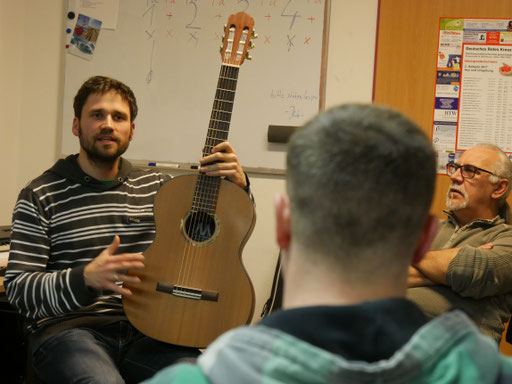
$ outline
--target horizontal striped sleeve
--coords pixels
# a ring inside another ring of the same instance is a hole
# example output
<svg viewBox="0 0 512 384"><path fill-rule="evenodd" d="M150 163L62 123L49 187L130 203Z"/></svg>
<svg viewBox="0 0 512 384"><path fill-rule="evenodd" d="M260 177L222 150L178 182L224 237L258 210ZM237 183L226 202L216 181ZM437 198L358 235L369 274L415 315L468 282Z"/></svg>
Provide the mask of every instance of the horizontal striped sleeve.
<svg viewBox="0 0 512 384"><path fill-rule="evenodd" d="M44 215L40 202L33 191L29 189L23 189L20 194L14 210L11 237L11 241L8 265L4 283L9 302L17 308L19 312L28 318L37 319L64 314L88 303L78 301L73 291L69 278L71 269L67 269L49 272L47 268L50 256L49 221Z"/></svg>
<svg viewBox="0 0 512 384"><path fill-rule="evenodd" d="M6 290L9 301L22 314L29 319L28 329L32 331L49 324L80 316L120 315L124 313L120 296L111 292L94 292L85 285L83 269L111 243L116 234L121 238L119 253L142 253L150 246L154 239L156 231L153 213L154 198L160 186L172 177L160 173L137 170L133 170L109 186L90 180L81 182L76 176L67 178L61 173L82 171L72 165L61 162L30 183L20 194L14 209L11 239L11 247L5 281Z"/></svg>

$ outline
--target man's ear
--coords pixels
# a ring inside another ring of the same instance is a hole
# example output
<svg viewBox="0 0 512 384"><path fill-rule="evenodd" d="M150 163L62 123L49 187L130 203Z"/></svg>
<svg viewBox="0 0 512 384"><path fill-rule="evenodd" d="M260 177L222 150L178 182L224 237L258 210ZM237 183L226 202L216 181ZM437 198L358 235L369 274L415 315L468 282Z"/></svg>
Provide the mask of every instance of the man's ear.
<svg viewBox="0 0 512 384"><path fill-rule="evenodd" d="M73 119L72 128L72 132L75 136L79 137L79 119L75 116Z"/></svg>
<svg viewBox="0 0 512 384"><path fill-rule="evenodd" d="M509 186L509 180L507 179L501 179L495 184L494 189L491 195L492 198L497 200L498 199L502 197L507 191Z"/></svg>
<svg viewBox="0 0 512 384"><path fill-rule="evenodd" d="M276 236L277 242L280 248L284 250L288 249L290 245L291 235L290 210L290 204L289 200L287 196L282 194L276 194L274 198L274 202L276 222Z"/></svg>
<svg viewBox="0 0 512 384"><path fill-rule="evenodd" d="M133 138L134 137L135 123L132 122L131 124L130 133L129 141L131 141Z"/></svg>
<svg viewBox="0 0 512 384"><path fill-rule="evenodd" d="M432 242L435 237L437 233L438 225L438 219L433 215L429 215L424 226L422 230L417 244L414 253L412 261L412 266L420 262L428 251L430 250Z"/></svg>

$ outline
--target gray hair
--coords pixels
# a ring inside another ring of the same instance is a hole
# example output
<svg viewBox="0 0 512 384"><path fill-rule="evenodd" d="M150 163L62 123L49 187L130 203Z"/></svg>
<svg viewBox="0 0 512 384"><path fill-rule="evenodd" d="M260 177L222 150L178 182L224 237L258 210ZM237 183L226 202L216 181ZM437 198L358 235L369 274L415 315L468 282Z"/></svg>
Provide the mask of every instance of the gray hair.
<svg viewBox="0 0 512 384"><path fill-rule="evenodd" d="M491 171L498 176L490 175L489 179L491 183L496 184L501 179L506 179L510 182L507 190L505 194L500 198L498 202L500 207L504 204L507 198L511 191L512 185L512 162L503 150L499 147L493 144L487 143L480 143L474 147L481 147L493 150L497 153L499 157L499 161L493 165Z"/></svg>
<svg viewBox="0 0 512 384"><path fill-rule="evenodd" d="M391 269L403 270L405 263L409 263L420 233L426 221L434 190L436 167L435 154L429 139L415 124L398 112L374 105L352 104L334 108L317 116L291 137L287 158L287 188L291 203L292 237L312 255L320 253L330 260L330 264L353 277L366 275L370 272L382 273Z"/></svg>

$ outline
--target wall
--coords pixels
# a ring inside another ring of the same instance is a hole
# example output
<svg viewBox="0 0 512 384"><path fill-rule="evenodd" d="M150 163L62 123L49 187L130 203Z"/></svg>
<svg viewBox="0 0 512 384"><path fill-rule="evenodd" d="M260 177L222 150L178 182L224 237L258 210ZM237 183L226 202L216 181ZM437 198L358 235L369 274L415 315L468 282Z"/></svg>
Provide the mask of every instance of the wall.
<svg viewBox="0 0 512 384"><path fill-rule="evenodd" d="M21 129L21 99L22 77L22 58L23 50L19 48L23 43L24 15L25 5L21 2L10 2L0 1L0 81L2 85L0 93L0 112L2 119L0 126L0 161L1 173L4 181L2 185L2 198L0 202L0 226L9 222L12 209L18 190L18 164L19 140ZM16 15L12 19L6 15Z"/></svg>
<svg viewBox="0 0 512 384"><path fill-rule="evenodd" d="M64 39L66 0L49 0L44 2L33 0L0 0L0 110L2 118L0 129L0 168L3 178L0 206L0 226L10 223L11 213L19 191L27 182L51 166L60 154L61 129L71 129L70 125L61 127L61 117L63 69L62 50ZM326 81L326 107L345 102L370 102L372 92L375 36L378 0L331 0L331 12ZM269 294L278 250L274 240L273 195L284 190L284 177L278 176L250 175L254 194L257 202L257 225L243 253L246 265L254 283L257 297L255 320L259 318L262 307Z"/></svg>
<svg viewBox="0 0 512 384"><path fill-rule="evenodd" d="M11 213L19 191L29 179L35 177L52 164L58 156L60 145L59 133L62 68L61 56L64 6L64 0L51 0L51 2L0 0L0 84L2 84L0 94L0 109L2 117L0 151L1 174L4 180L2 184L2 198L0 204L0 226L10 223Z"/></svg>

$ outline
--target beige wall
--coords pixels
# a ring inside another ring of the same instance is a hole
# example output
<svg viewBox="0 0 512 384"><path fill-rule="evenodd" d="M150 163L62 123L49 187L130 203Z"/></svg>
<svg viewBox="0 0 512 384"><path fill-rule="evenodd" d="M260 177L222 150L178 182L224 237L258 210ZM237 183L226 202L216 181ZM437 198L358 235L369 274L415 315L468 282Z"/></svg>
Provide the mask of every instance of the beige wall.
<svg viewBox="0 0 512 384"><path fill-rule="evenodd" d="M59 136L62 65L61 55L63 42L64 0L53 0L46 2L32 0L28 1L0 0L0 116L2 116L0 130L0 158L2 182L2 197L0 203L0 225L10 224L11 213L19 191L29 179L38 175L54 162L59 152Z"/></svg>
<svg viewBox="0 0 512 384"><path fill-rule="evenodd" d="M37 176L52 165L59 156L61 129L71 129L60 125L63 72L63 49L67 0L0 0L0 142L0 167L2 179L2 190L0 202L0 225L9 224L13 207L20 189L32 178ZM331 13L327 68L326 107L345 102L358 101L371 102L375 41L375 34L378 0L331 0ZM254 283L257 297L255 316L256 321L270 290L278 250L274 240L274 222L272 202L275 193L284 191L284 178L279 176L250 175L254 194L257 202L257 224L244 252L245 263Z"/></svg>
<svg viewBox="0 0 512 384"><path fill-rule="evenodd" d="M25 22L24 17L24 5L20 2L8 2L0 0L0 116L2 116L0 126L0 166L2 180L1 184L0 215L0 225L8 223L19 185L18 178L18 156L20 143L21 121L22 76L23 40L23 34ZM11 18L6 15L15 15Z"/></svg>

